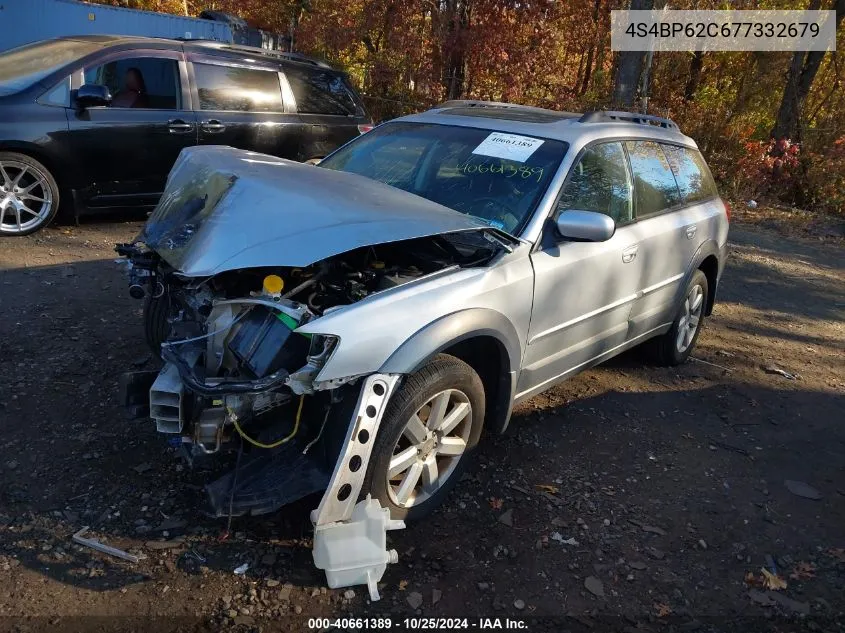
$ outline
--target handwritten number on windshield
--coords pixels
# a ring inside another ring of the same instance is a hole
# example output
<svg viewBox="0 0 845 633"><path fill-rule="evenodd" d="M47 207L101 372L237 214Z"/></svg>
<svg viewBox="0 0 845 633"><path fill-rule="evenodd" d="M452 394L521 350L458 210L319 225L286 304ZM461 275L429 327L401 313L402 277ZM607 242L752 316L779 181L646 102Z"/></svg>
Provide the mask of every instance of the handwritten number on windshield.
<svg viewBox="0 0 845 633"><path fill-rule="evenodd" d="M533 167L522 165L507 164L500 162L496 162L472 163L468 161L457 165L457 171L467 174L472 174L476 173L485 174L499 174L506 178L512 178L517 177L523 179L528 179L535 176L537 182L541 182L545 168L539 167Z"/></svg>

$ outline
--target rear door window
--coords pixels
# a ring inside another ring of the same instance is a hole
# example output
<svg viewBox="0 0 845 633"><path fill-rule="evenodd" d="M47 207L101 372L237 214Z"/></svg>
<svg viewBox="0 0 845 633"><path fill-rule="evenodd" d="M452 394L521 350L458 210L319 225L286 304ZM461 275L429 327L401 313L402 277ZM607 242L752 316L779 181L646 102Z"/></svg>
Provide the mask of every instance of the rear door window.
<svg viewBox="0 0 845 633"><path fill-rule="evenodd" d="M626 141L625 145L628 153L634 184L637 217L644 217L660 213L681 204L682 199L676 181L669 163L660 145L653 141Z"/></svg>
<svg viewBox="0 0 845 633"><path fill-rule="evenodd" d="M99 84L107 87L112 95L111 108L134 108L168 110L181 110L181 86L179 78L178 64L176 60L164 58L139 56L119 59L84 69L84 84Z"/></svg>
<svg viewBox="0 0 845 633"><path fill-rule="evenodd" d="M200 110L256 112L284 112L278 71L193 62L194 74L197 86Z"/></svg>
<svg viewBox="0 0 845 633"><path fill-rule="evenodd" d="M306 70L290 66L285 68L285 73L295 97L298 112L308 114L349 115L360 115L363 111L347 79L341 74L324 70L312 69Z"/></svg>
<svg viewBox="0 0 845 633"><path fill-rule="evenodd" d="M690 204L703 201L714 197L718 195L715 183L703 158L697 150L673 145L662 145L664 151L677 182L680 193L686 203Z"/></svg>

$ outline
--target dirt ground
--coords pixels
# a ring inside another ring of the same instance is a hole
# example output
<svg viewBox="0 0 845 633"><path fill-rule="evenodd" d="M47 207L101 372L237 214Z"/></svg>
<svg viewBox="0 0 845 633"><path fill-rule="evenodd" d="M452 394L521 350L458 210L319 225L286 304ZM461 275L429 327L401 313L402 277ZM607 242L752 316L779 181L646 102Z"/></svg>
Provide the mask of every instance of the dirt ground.
<svg viewBox="0 0 845 633"><path fill-rule="evenodd" d="M428 521L388 535L401 560L384 574L381 602L370 604L364 588L329 590L310 560L310 498L269 517L236 520L231 537L219 540L225 525L198 513L206 475L186 467L149 421L127 421L118 404L118 374L152 362L141 337L140 303L129 298L111 246L134 236L141 222L97 220L0 242L0 630L70 629L149 628L309 630L308 616L429 616L521 618L534 630L843 630L845 624L845 258L841 244L790 238L760 229L733 227L729 262L714 315L706 325L693 361L676 369L652 368L632 353L585 373L520 407L504 437L487 437L449 502ZM86 524L104 542L147 557L136 564L73 545L71 535ZM245 576L232 573L242 562L250 564Z"/></svg>

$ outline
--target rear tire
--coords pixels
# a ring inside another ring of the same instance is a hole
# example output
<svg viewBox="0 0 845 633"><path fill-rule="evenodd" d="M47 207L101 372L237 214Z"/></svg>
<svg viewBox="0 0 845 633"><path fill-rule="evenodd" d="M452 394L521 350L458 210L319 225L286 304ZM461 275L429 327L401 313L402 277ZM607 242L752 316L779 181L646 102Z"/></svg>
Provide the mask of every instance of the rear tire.
<svg viewBox="0 0 845 633"><path fill-rule="evenodd" d="M58 186L53 176L44 165L30 156L16 152L0 152L0 235L20 237L31 234L49 225L55 217L59 207L60 195Z"/></svg>
<svg viewBox="0 0 845 633"><path fill-rule="evenodd" d="M362 497L368 492L389 510L393 519L417 520L427 515L442 503L462 475L480 438L485 414L485 395L481 377L467 364L454 356L439 354L410 376L390 400L381 423L362 489Z"/></svg>
<svg viewBox="0 0 845 633"><path fill-rule="evenodd" d="M670 329L667 333L648 342L647 347L656 363L665 366L674 366L684 363L692 353L704 323L708 293L708 281L706 275L700 270L696 270L689 281L685 290L674 321Z"/></svg>

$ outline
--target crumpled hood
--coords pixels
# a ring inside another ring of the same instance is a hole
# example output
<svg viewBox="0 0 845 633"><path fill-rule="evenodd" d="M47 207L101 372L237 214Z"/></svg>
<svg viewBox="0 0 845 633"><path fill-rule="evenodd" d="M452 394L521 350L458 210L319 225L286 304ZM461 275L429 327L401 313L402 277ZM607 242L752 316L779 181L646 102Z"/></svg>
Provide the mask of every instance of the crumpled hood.
<svg viewBox="0 0 845 633"><path fill-rule="evenodd" d="M207 276L234 269L273 266L306 266L321 260L359 247L465 230L491 229L481 221L420 197L357 175L311 166L266 155L222 146L185 148L171 171L163 196L138 238L182 274L192 277Z"/></svg>

